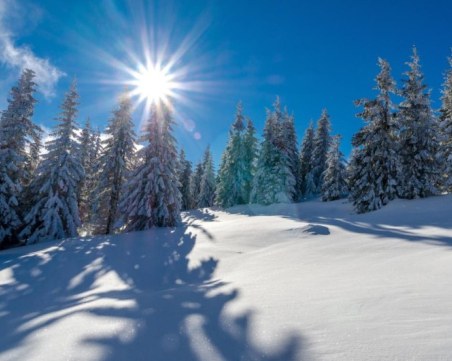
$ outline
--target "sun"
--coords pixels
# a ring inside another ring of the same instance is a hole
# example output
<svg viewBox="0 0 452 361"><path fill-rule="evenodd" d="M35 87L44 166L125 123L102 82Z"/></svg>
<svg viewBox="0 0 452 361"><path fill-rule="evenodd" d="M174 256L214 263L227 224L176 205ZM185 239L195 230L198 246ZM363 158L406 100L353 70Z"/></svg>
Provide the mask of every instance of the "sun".
<svg viewBox="0 0 452 361"><path fill-rule="evenodd" d="M141 66L134 74L134 79L130 82L132 95L137 95L141 101L146 101L148 104L153 103L163 102L167 103L173 94L174 87L175 85L172 80L173 78L172 74L156 65L149 65L145 67Z"/></svg>

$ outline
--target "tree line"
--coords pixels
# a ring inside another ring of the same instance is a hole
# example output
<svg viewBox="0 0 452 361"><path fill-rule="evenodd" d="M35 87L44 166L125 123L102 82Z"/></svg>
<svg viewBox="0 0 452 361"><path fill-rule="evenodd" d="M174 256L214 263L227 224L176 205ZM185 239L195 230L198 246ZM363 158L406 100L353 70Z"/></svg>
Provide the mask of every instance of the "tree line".
<svg viewBox="0 0 452 361"><path fill-rule="evenodd" d="M0 116L0 248L4 248L50 240L74 237L80 234L107 234L159 227L174 226L180 221L180 211L216 205L223 207L252 203L267 205L280 202L296 202L315 197L328 201L348 197L358 213L376 210L396 198L414 199L452 191L452 57L443 84L441 110L433 111L415 47L401 86L397 89L388 61L378 59L380 71L376 78L376 98L356 100L356 105L363 109L357 115L366 123L352 138L353 151L348 163L340 150L340 135L332 135L330 116L324 109L315 127L311 121L298 147L294 118L277 98L267 113L261 141L257 139L253 122L244 115L242 103L238 104L228 141L216 174L210 147L206 149L202 161L193 167L182 148L178 151L173 133L174 121L171 105L163 102L153 103L139 138L134 132L131 100L127 93L122 94L109 120L103 136L92 128L88 119L81 132L77 123L78 94L75 80L71 85L62 102L50 140L42 145L42 130L33 120L36 87L34 71L25 69L16 85L11 89L7 107Z"/></svg>

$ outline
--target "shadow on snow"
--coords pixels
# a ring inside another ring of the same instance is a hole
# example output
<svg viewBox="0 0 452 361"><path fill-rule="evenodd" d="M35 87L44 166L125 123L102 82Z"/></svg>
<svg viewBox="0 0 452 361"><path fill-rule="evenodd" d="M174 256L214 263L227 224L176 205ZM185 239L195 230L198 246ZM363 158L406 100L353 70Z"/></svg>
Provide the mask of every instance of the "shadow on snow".
<svg viewBox="0 0 452 361"><path fill-rule="evenodd" d="M226 305L238 297L238 291L227 293L221 291L222 282L213 278L218 261L212 258L203 261L197 266L190 269L188 257L197 239L186 226L172 229L160 229L117 236L67 240L53 247L49 244L30 247L27 254L14 255L18 249L0 254L0 270L12 269L12 282L0 286L0 323L4 331L0 340L0 356L6 352L20 352L21 357L30 358L36 354L22 355L20 349L32 338L70 316L85 314L94 317L94 321L77 325L87 331L77 341L76 358L90 358L82 356L83 349L78 345L93 346L100 348L101 360L217 360L295 360L300 349L300 336L289 336L278 352L270 353L251 342L249 326L251 311L235 318L223 314ZM107 334L97 332L97 322L117 323L121 326L115 332ZM58 342L58 340L50 339L43 342ZM109 282L101 281L103 277L108 277Z"/></svg>
<svg viewBox="0 0 452 361"><path fill-rule="evenodd" d="M391 202L386 206L376 211L363 214L357 214L353 211L352 206L348 201L344 199L332 202L323 202L316 200L293 204L275 204L267 206L257 205L249 205L234 207L224 210L228 213L250 216L278 216L297 221L309 223L313 226L320 225L329 229L330 226L337 227L353 233L371 235L377 238L391 238L414 242L423 242L435 245L452 246L452 239L450 231L452 227L452 219L450 215L452 211L452 196L438 196L415 200L404 200L398 199ZM422 234L418 230L431 227L436 228L435 234L429 234L429 230L424 230Z"/></svg>

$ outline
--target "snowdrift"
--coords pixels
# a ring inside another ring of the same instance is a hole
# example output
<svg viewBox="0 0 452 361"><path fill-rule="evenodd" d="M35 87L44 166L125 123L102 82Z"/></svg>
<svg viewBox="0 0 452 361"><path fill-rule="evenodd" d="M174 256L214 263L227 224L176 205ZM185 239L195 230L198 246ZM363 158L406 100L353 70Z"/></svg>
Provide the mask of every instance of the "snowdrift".
<svg viewBox="0 0 452 361"><path fill-rule="evenodd" d="M0 253L0 360L331 360L452 360L452 196L442 196L422 200L410 201L397 200L379 211L357 216L346 201L326 203L314 201L297 204L265 206L252 205L236 207L223 211L215 209L196 210L184 214L184 224L174 229L160 229L114 236L74 239L9 250Z"/></svg>

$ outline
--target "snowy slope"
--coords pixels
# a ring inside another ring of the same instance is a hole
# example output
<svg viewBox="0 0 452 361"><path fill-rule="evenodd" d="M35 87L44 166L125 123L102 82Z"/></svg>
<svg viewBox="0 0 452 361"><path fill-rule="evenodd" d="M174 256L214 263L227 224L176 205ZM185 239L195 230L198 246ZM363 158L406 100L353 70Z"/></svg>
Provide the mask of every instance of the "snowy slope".
<svg viewBox="0 0 452 361"><path fill-rule="evenodd" d="M350 205L343 201L324 203L315 201L292 205L243 206L224 211L206 209L186 213L183 226L172 230L162 229L116 236L68 240L0 252L0 360L348 360L452 360L452 196L443 196L415 201L395 201L380 211L362 215L353 214Z"/></svg>

